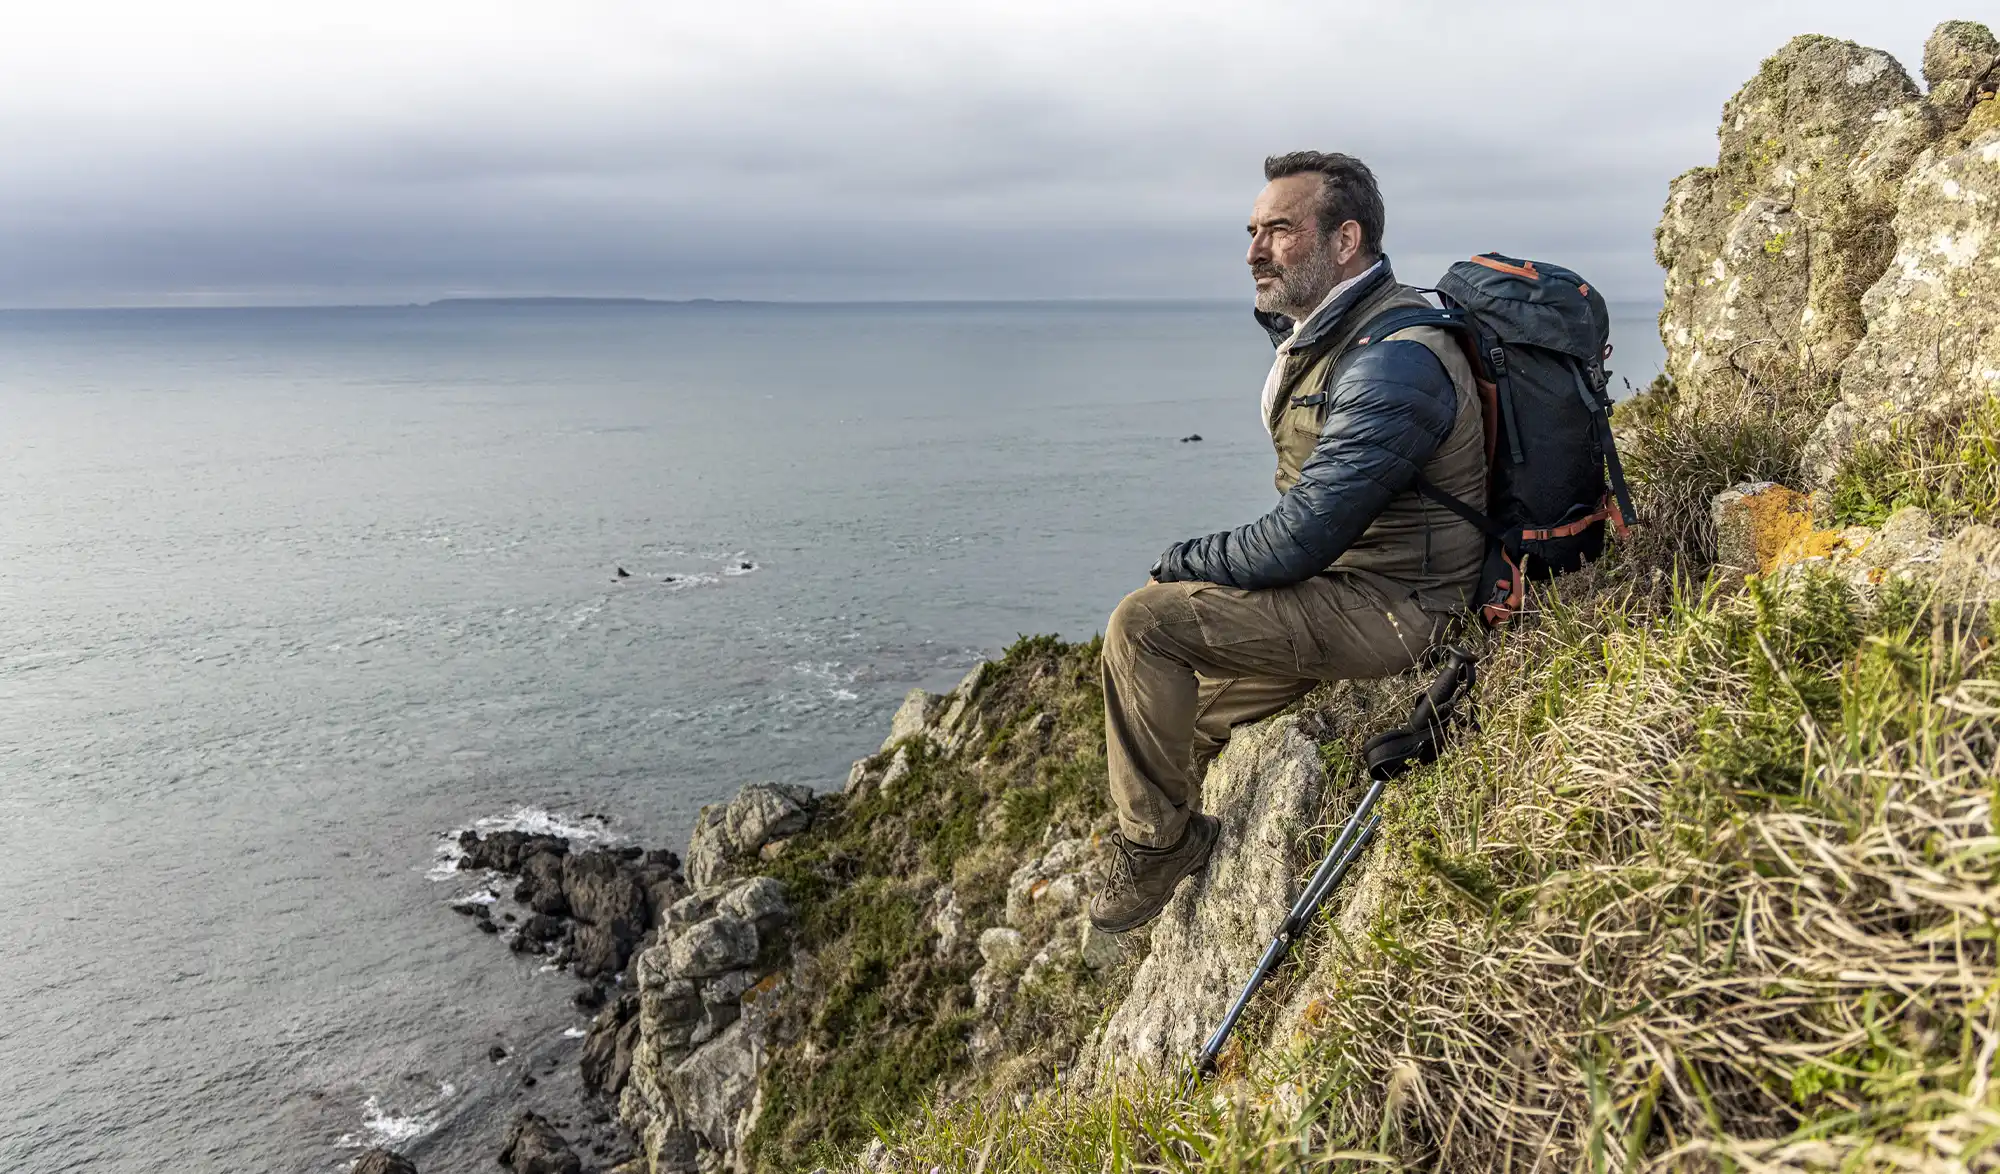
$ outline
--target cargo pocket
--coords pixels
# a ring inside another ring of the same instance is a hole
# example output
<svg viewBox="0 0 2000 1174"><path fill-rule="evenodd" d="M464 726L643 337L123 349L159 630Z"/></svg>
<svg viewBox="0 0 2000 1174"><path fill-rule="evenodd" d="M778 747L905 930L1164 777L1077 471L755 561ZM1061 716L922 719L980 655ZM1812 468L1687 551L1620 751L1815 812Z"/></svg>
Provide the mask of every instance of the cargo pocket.
<svg viewBox="0 0 2000 1174"><path fill-rule="evenodd" d="M1205 583L1192 586L1188 600L1205 644L1235 672L1244 675L1296 675L1318 653L1291 588L1251 591Z"/></svg>

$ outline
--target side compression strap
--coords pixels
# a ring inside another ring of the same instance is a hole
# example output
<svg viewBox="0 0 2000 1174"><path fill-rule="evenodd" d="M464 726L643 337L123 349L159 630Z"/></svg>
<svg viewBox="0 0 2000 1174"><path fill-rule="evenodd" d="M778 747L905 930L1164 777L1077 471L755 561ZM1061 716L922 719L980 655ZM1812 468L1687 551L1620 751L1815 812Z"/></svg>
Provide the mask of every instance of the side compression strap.
<svg viewBox="0 0 2000 1174"><path fill-rule="evenodd" d="M1592 388L1592 381L1580 367L1573 365L1580 396L1593 417L1599 445L1605 465L1612 494L1621 515L1617 520L1622 530L1638 524L1610 422L1610 401Z"/></svg>

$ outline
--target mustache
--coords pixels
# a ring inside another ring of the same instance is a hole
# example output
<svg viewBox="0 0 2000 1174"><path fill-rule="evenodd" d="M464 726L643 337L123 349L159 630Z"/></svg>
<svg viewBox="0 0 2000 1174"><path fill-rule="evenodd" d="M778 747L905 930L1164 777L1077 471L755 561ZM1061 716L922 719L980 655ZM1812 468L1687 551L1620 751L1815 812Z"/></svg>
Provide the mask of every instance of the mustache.
<svg viewBox="0 0 2000 1174"><path fill-rule="evenodd" d="M1279 267L1271 265L1253 265L1250 270L1254 278L1271 277L1282 277L1284 270Z"/></svg>

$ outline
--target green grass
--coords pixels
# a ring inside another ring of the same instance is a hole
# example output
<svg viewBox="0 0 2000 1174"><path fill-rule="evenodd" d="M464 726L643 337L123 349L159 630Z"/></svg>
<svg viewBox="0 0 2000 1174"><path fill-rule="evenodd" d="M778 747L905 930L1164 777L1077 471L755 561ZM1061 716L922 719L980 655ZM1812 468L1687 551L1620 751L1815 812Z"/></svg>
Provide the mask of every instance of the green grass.
<svg viewBox="0 0 2000 1174"><path fill-rule="evenodd" d="M1844 459L1829 490L1830 512L1839 525L1878 525L1899 507L1920 507L1942 523L1965 522L2000 523L2000 399L1988 399L1960 420L1920 420L1897 427L1886 440L1859 443Z"/></svg>

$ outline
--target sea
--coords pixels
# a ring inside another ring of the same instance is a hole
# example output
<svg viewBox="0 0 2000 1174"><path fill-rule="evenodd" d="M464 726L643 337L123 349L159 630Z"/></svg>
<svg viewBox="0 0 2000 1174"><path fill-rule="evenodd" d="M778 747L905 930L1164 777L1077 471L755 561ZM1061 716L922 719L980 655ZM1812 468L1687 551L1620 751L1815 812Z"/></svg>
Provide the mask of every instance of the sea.
<svg viewBox="0 0 2000 1174"><path fill-rule="evenodd" d="M1249 520L1272 503L1271 452L1256 406L1270 345L1237 303L445 304L411 307L0 312L0 1028L0 1172L342 1172L363 1146L393 1145L431 1174L487 1172L516 1107L575 1114L574 1058L587 1017L569 1004L575 981L508 952L446 908L471 882L452 868L451 837L466 826L543 828L607 842L682 848L697 810L758 779L837 788L910 688L942 689L1023 633L1089 637L1171 541ZM1660 369L1654 305L1616 304L1614 369L1637 386Z"/></svg>

